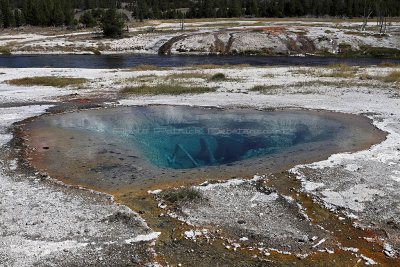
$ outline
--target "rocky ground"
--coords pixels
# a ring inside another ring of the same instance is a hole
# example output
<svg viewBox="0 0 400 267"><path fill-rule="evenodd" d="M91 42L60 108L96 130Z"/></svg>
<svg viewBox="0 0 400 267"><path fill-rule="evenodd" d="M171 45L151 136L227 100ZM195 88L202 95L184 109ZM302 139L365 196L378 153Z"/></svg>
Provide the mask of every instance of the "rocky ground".
<svg viewBox="0 0 400 267"><path fill-rule="evenodd" d="M368 116L378 128L389 133L384 142L364 151L334 155L325 161L293 168L289 171L300 181L299 193L308 194L315 202L327 207L334 214L338 213L351 219L355 227L372 230L376 233L375 239L380 245L379 252L387 258L398 257L400 212L398 203L400 198L398 193L400 166L400 117L399 82L384 81L383 78L400 69L397 65L365 67L332 66L320 67L215 67L144 70L34 69L0 69L0 138L1 142L0 203L0 221L1 229L0 262L7 266L40 265L82 265L94 264L115 265L154 264L152 242L158 237L135 212L112 201L109 196L59 184L37 173L24 163L15 149L18 139L13 133L12 123L43 113L52 106L59 106L55 110L75 109L95 99L101 106L161 104L199 106L269 108L290 108L321 109ZM330 253L339 250L332 233L310 223L302 212L304 205L292 201L290 194L273 190L268 184L270 173L251 181L238 180L234 182L195 187L206 195L207 202L188 203L171 210L184 221L199 227L208 225L237 237L238 245L233 241L227 245L232 250L244 245L251 246L264 240L274 240L282 246L271 247L259 245L265 249L265 258L270 253L296 253L299 258L307 257L309 253ZM123 95L118 91L128 85L171 83L189 86L202 85L215 88L216 92L200 94L168 95ZM39 86L18 86L7 84L9 79L41 76L58 76L90 79L85 84L62 88ZM365 264L380 262L380 258L359 252L359 248L342 246L342 250L348 251ZM227 78L212 82L208 77L222 72ZM184 236L191 240L198 233L189 231ZM261 191L257 184L257 179L265 182ZM279 227L276 223L272 218L279 218ZM262 217L268 212L270 216Z"/></svg>
<svg viewBox="0 0 400 267"><path fill-rule="evenodd" d="M255 19L247 20L188 20L183 31L178 21L151 21L130 25L130 31L124 39L102 39L100 29L82 30L78 32L70 32L66 30L37 29L25 28L14 30L6 30L0 33L0 45L2 53L23 54L59 54L63 53L84 54L107 54L126 53L165 54L203 54L286 55L321 55L354 52L369 53L365 52L372 47L395 49L398 55L400 40L400 25L398 20L391 21L385 34L379 34L379 28L372 20L365 31L360 31L362 23L360 20L307 20L301 21L293 20Z"/></svg>
<svg viewBox="0 0 400 267"><path fill-rule="evenodd" d="M19 142L16 137L11 141L12 135L9 131L12 123L25 118L41 114L51 106L45 105L37 105L25 106L8 102L13 107L1 108L0 115L1 120L0 185L0 222L1 228L0 251L0 266L83 266L99 264L110 265L153 265L154 259L151 243L159 235L153 232L137 214L128 208L113 201L111 196L88 190L82 190L53 181L49 176L38 174L25 163L19 160L19 150L15 150L15 142Z"/></svg>

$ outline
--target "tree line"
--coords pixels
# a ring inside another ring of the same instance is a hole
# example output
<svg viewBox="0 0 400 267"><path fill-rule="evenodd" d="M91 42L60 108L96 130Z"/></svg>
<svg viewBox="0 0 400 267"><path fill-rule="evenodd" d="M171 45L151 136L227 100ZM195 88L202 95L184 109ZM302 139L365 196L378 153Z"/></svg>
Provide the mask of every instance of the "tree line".
<svg viewBox="0 0 400 267"><path fill-rule="evenodd" d="M195 18L211 18L216 17L220 18L241 17L303 17L307 16L314 17L321 17L325 16L350 18L357 17L389 17L400 16L400 0L394 0L123 0L11 0L0 0L0 27L4 28L13 27L18 27L22 25L43 26L52 26L71 25L79 22L74 19L74 15L77 10L88 10L80 21L89 27L97 24L105 13L104 9L114 9L121 8L129 10L136 20L150 19Z"/></svg>
<svg viewBox="0 0 400 267"><path fill-rule="evenodd" d="M70 25L73 23L74 15L74 10L69 0L33 0L19 1L22 5L16 5L16 2L12 2L11 6L9 0L0 0L0 26L4 28L13 27L18 27L23 25L42 26L55 26Z"/></svg>
<svg viewBox="0 0 400 267"><path fill-rule="evenodd" d="M188 16L192 18L213 17L239 17L243 16L254 17L302 17L306 16L315 17L321 17L325 16L353 18L354 17L363 17L366 9L370 7L373 9L373 16L377 16L380 11L384 8L387 16L400 16L400 0L276 0L221 0L217 1L211 0L202 0L197 2L190 8Z"/></svg>

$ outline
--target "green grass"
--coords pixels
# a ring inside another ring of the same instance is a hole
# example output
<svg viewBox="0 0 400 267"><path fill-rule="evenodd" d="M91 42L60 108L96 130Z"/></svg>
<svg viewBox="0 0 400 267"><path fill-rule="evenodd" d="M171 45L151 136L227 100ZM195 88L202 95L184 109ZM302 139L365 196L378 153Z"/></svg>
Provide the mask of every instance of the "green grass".
<svg viewBox="0 0 400 267"><path fill-rule="evenodd" d="M329 73L325 73L320 75L320 77L325 77L342 78L353 78L355 77L355 73L351 72L339 71L335 71L335 70Z"/></svg>
<svg viewBox="0 0 400 267"><path fill-rule="evenodd" d="M215 92L216 88L204 87L195 87L185 86L177 84L158 84L156 85L146 85L134 86L130 86L123 88L120 92L124 94L137 94L166 95L170 95L191 94L197 94L209 92Z"/></svg>
<svg viewBox="0 0 400 267"><path fill-rule="evenodd" d="M288 87L298 87L296 88L303 87L328 87L345 88L355 86L359 85L358 84L353 82L341 81L330 81L314 80L316 81L298 82L292 85L288 85Z"/></svg>
<svg viewBox="0 0 400 267"><path fill-rule="evenodd" d="M344 34L349 35L364 36L368 35L364 32L356 31L345 31Z"/></svg>
<svg viewBox="0 0 400 267"><path fill-rule="evenodd" d="M185 73L176 73L166 76L166 79L192 79L196 78L201 79L205 79L210 78L210 75L202 73L196 72L192 73L188 72L183 72Z"/></svg>
<svg viewBox="0 0 400 267"><path fill-rule="evenodd" d="M122 212L117 212L113 214L102 220L103 222L116 223L122 223L128 225L132 227L137 227L137 220L136 215L132 213L133 214Z"/></svg>
<svg viewBox="0 0 400 267"><path fill-rule="evenodd" d="M264 93L267 93L271 91L272 90L278 89L283 87L280 85L258 85L253 87L249 90L252 91L256 91Z"/></svg>
<svg viewBox="0 0 400 267"><path fill-rule="evenodd" d="M358 70L358 67L352 66L350 66L346 64L331 64L329 65L328 65L324 68L331 69L332 69L331 72L327 73L320 73L319 76L322 77L342 78L354 78Z"/></svg>
<svg viewBox="0 0 400 267"><path fill-rule="evenodd" d="M400 64L395 64L388 62L384 62L379 65L380 67L395 68L400 68Z"/></svg>
<svg viewBox="0 0 400 267"><path fill-rule="evenodd" d="M360 49L362 54L367 57L382 58L396 58L396 59L400 58L400 50L395 48L376 47L366 46L368 45L364 45L360 47Z"/></svg>
<svg viewBox="0 0 400 267"><path fill-rule="evenodd" d="M274 93L270 91L272 91L277 89L286 88L304 88L321 87L344 88L362 86L367 87L371 87L375 88L375 85L368 83L361 83L343 80L335 81L330 81L316 80L314 81L299 82L295 83L286 85L285 86L281 85L261 85L255 86L249 90L252 91L257 91L261 93L267 94ZM306 90L308 91L300 92L303 94L315 93L314 91Z"/></svg>
<svg viewBox="0 0 400 267"><path fill-rule="evenodd" d="M350 44L343 42L339 44L339 53L343 54L347 54L352 52L352 48Z"/></svg>
<svg viewBox="0 0 400 267"><path fill-rule="evenodd" d="M217 73L213 75L210 79L212 81L222 81L227 79L226 75L222 73Z"/></svg>
<svg viewBox="0 0 400 267"><path fill-rule="evenodd" d="M9 48L5 46L0 46L0 54L5 55L11 55L11 52Z"/></svg>
<svg viewBox="0 0 400 267"><path fill-rule="evenodd" d="M359 70L359 67L345 64L329 64L329 65L314 67L316 68L296 69L291 71L292 73L297 74L301 74L310 76L321 77L343 78L354 78ZM325 71L328 70L328 72Z"/></svg>
<svg viewBox="0 0 400 267"><path fill-rule="evenodd" d="M71 85L77 85L88 82L90 80L83 78L59 77L49 76L48 76L45 76L41 77L35 77L27 78L15 79L7 81L8 83L12 85L23 86L33 86L37 85L46 86L61 87L65 87Z"/></svg>
<svg viewBox="0 0 400 267"><path fill-rule="evenodd" d="M193 68L200 69L238 69L251 67L251 65L247 64L231 65L227 64L223 65L209 64L205 64L203 65L194 65L190 66Z"/></svg>
<svg viewBox="0 0 400 267"><path fill-rule="evenodd" d="M321 71L316 69L317 68L308 68L306 69L295 69L290 71L291 73L296 74L300 74L310 76L321 76L322 74L322 72ZM266 77L265 75L264 77Z"/></svg>
<svg viewBox="0 0 400 267"><path fill-rule="evenodd" d="M400 59L400 50L395 48L374 47L367 45L361 45L359 49L355 51L353 51L351 46L346 43L340 43L339 46L339 54L323 53L324 56L334 57L363 58L377 58L396 59Z"/></svg>
<svg viewBox="0 0 400 267"><path fill-rule="evenodd" d="M186 27L191 28L206 28L210 27L221 28L228 28L235 27L239 25L240 25L240 23L234 22L230 23L210 23L199 25L190 25Z"/></svg>
<svg viewBox="0 0 400 267"><path fill-rule="evenodd" d="M384 82L389 83L400 82L400 71L395 71L393 72L392 72L386 76L380 77L378 77L376 78Z"/></svg>
<svg viewBox="0 0 400 267"><path fill-rule="evenodd" d="M241 51L238 52L236 49L232 50L229 54L231 55L248 56L272 56L276 54L272 53L270 49L266 48L262 48L261 50L253 50L253 49Z"/></svg>
<svg viewBox="0 0 400 267"><path fill-rule="evenodd" d="M192 188L186 187L182 187L180 188L172 191L166 192L165 196L164 194L164 199L170 203L174 203L180 201L186 201L190 200L201 199L202 197L202 193L198 190Z"/></svg>
<svg viewBox="0 0 400 267"><path fill-rule="evenodd" d="M158 76L150 75L140 75L140 76L128 78L124 81L129 82L141 82L141 83L154 81L155 80L159 78Z"/></svg>
<svg viewBox="0 0 400 267"><path fill-rule="evenodd" d="M101 55L101 53L98 49L94 48L88 48L88 51L93 52L94 55Z"/></svg>
<svg viewBox="0 0 400 267"><path fill-rule="evenodd" d="M170 70L171 68L164 67L160 67L152 65L139 65L132 68L127 69L124 71L145 71L162 70Z"/></svg>
<svg viewBox="0 0 400 267"><path fill-rule="evenodd" d="M358 70L358 67L345 64L329 64L325 66L319 66L322 68L334 69L336 70L345 72L356 71Z"/></svg>

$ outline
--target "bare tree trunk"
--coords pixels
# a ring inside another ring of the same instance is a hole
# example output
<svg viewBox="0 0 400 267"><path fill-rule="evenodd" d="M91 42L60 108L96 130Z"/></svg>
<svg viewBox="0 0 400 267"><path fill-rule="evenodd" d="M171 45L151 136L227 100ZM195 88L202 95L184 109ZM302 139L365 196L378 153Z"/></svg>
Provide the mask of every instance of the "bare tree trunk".
<svg viewBox="0 0 400 267"><path fill-rule="evenodd" d="M387 29L387 17L389 12L388 11L387 6L383 4L383 0L380 0L380 31L379 29L380 34L385 34Z"/></svg>
<svg viewBox="0 0 400 267"><path fill-rule="evenodd" d="M182 32L184 29L184 22L185 24L184 18L182 18L181 23L181 28Z"/></svg>
<svg viewBox="0 0 400 267"><path fill-rule="evenodd" d="M368 23L368 21L372 13L372 11L369 11L368 15L366 16L365 16L363 25L362 26L361 31L365 31L366 27Z"/></svg>
<svg viewBox="0 0 400 267"><path fill-rule="evenodd" d="M185 14L182 13L182 17L180 23L181 31L185 30L184 29L185 18Z"/></svg>
<svg viewBox="0 0 400 267"><path fill-rule="evenodd" d="M364 0L364 21L361 28L361 31L365 31L368 23L368 21L373 12L371 6L371 5L369 1L367 5L367 0Z"/></svg>
<svg viewBox="0 0 400 267"><path fill-rule="evenodd" d="M384 26L384 34L386 34L387 30L387 18L385 15Z"/></svg>

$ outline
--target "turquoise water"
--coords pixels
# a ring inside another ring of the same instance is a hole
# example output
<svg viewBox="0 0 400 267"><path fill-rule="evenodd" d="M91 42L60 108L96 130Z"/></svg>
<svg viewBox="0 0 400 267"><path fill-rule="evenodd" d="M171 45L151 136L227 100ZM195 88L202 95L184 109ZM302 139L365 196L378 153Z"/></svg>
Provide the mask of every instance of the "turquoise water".
<svg viewBox="0 0 400 267"><path fill-rule="evenodd" d="M177 169L181 169L226 164L254 157L263 156L300 143L311 141L316 137L312 135L307 125L301 124L296 125L292 128L281 129L276 125L270 121L266 120L252 124L246 121L237 121L237 118L225 118L222 122L220 116L211 116L210 118L198 120L195 124L188 120L173 124L162 124L146 133L134 133L128 136L132 140L133 144L141 150L144 156L157 166Z"/></svg>
<svg viewBox="0 0 400 267"><path fill-rule="evenodd" d="M178 107L152 106L154 107L139 107L67 114L57 118L57 126L61 128L73 128L116 136L121 140L121 145L139 151L144 158L157 167L175 169L187 169L208 166L214 166L228 164L247 159L265 156L296 145L331 140L340 132L342 125L336 121L328 119L313 113L290 111L269 112L250 110L224 110Z"/></svg>

